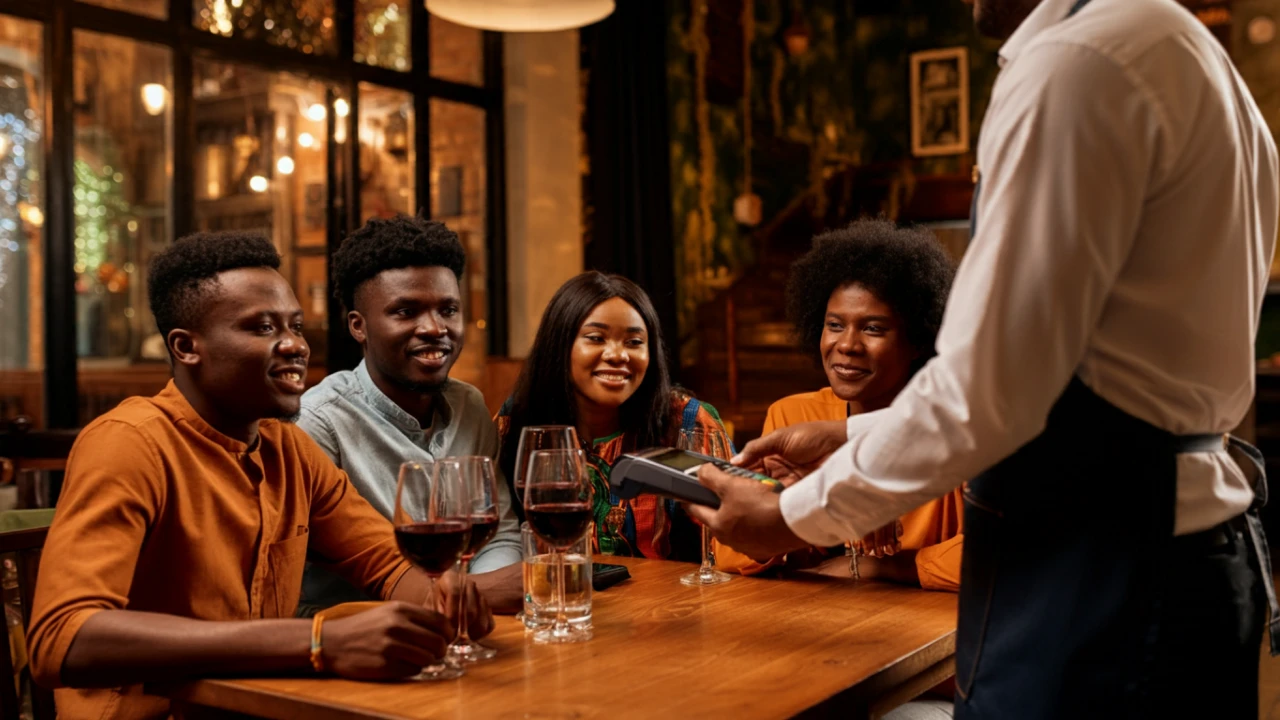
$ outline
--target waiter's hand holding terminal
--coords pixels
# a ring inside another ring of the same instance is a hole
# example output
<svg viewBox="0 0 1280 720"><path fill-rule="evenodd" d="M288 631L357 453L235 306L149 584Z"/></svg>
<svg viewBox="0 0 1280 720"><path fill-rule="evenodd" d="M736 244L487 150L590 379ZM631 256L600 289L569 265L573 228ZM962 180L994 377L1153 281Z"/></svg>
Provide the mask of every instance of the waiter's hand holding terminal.
<svg viewBox="0 0 1280 720"><path fill-rule="evenodd" d="M699 481L722 499L719 510L698 506L688 506L687 511L696 519L710 528L716 539L754 558L766 558L803 548L808 545L790 530L783 519L779 505L779 494L760 482L733 476L711 465L703 465L698 474ZM746 445L741 453L733 459L733 464L768 473L788 486L813 470L846 440L844 422L834 421L801 424L780 430Z"/></svg>

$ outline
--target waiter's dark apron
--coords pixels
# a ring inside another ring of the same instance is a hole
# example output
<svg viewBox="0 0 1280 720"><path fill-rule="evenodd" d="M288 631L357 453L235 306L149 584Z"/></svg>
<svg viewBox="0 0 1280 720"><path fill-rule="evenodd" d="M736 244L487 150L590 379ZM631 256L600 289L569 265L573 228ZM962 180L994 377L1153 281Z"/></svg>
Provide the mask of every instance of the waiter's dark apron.
<svg viewBox="0 0 1280 720"><path fill-rule="evenodd" d="M1195 535L1174 537L1178 454L1223 450L1223 435L1176 436L1112 406L1075 377L1052 408L1042 434L966 486L964 542L956 659L956 718L1132 718L1155 717L1257 718L1257 657L1268 608L1272 655L1280 653L1280 613L1272 584L1269 553L1257 511L1267 499L1261 455L1251 446L1231 437L1229 452L1254 484L1255 500L1250 512ZM1078 1L1072 15L1090 1Z"/></svg>

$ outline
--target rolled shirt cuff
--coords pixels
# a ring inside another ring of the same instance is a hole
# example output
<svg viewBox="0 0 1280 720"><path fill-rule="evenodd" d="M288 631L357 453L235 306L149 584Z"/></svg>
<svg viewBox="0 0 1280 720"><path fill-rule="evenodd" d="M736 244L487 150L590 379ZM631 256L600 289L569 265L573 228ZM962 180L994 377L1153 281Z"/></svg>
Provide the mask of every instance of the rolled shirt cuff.
<svg viewBox="0 0 1280 720"><path fill-rule="evenodd" d="M783 492L780 499L780 508L785 522L796 535L812 545L825 547L844 543L853 538L860 538L875 527L860 533L858 526L868 523L857 523L852 527L847 523L833 518L827 510L827 494L833 486L847 480L841 477L828 477L833 471L837 474L850 463L842 461L847 454L853 452L853 447L847 443L836 450L821 468ZM851 416L846 422L847 438L853 439L878 422L884 410Z"/></svg>
<svg viewBox="0 0 1280 720"><path fill-rule="evenodd" d="M823 500L824 494L823 485L819 482L818 473L814 474L785 490L780 496L780 509L784 520L791 531L810 545L824 547L841 544L847 540L849 534L847 529L830 517L825 508Z"/></svg>

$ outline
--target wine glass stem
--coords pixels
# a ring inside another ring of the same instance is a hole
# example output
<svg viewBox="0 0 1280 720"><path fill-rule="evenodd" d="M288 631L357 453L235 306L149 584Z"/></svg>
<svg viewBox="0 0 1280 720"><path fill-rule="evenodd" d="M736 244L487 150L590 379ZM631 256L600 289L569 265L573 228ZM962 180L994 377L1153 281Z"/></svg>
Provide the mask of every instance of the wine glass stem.
<svg viewBox="0 0 1280 720"><path fill-rule="evenodd" d="M558 635L566 634L569 630L566 612L566 584L565 580L566 568L565 557L562 550L555 553L556 558L558 591L557 596L557 614L553 634Z"/></svg>
<svg viewBox="0 0 1280 720"><path fill-rule="evenodd" d="M702 545L702 560L700 570L704 574L714 569L714 555L712 551L711 533L708 527L703 526L701 535Z"/></svg>
<svg viewBox="0 0 1280 720"><path fill-rule="evenodd" d="M470 645L469 631L467 621L467 595L465 591L466 582L469 570L469 559L460 559L458 567L459 573L458 596L458 629L454 645Z"/></svg>

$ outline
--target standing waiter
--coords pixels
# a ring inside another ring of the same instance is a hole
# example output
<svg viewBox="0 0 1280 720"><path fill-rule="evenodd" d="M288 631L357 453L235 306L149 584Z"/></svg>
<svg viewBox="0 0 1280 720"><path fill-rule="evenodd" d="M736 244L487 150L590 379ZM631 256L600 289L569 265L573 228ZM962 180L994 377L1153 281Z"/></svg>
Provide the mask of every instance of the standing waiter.
<svg viewBox="0 0 1280 720"><path fill-rule="evenodd" d="M974 213L977 231L958 271L933 358L887 409L838 422L795 426L748 445L737 462L773 468L785 462L799 477L827 458L813 473L780 494L705 467L700 478L722 496L721 510L692 509L728 545L761 558L810 545L831 546L862 535L968 481L956 668L958 718L1167 717L1257 718L1258 650L1268 603L1276 616L1261 525L1245 512L1262 500L1252 485L1258 472L1245 445L1224 449L1224 435L1246 415L1254 390L1254 339L1277 233L1277 154L1264 120L1225 51L1193 16L1171 0L974 0L979 30L1007 39L979 147L980 178Z"/></svg>

